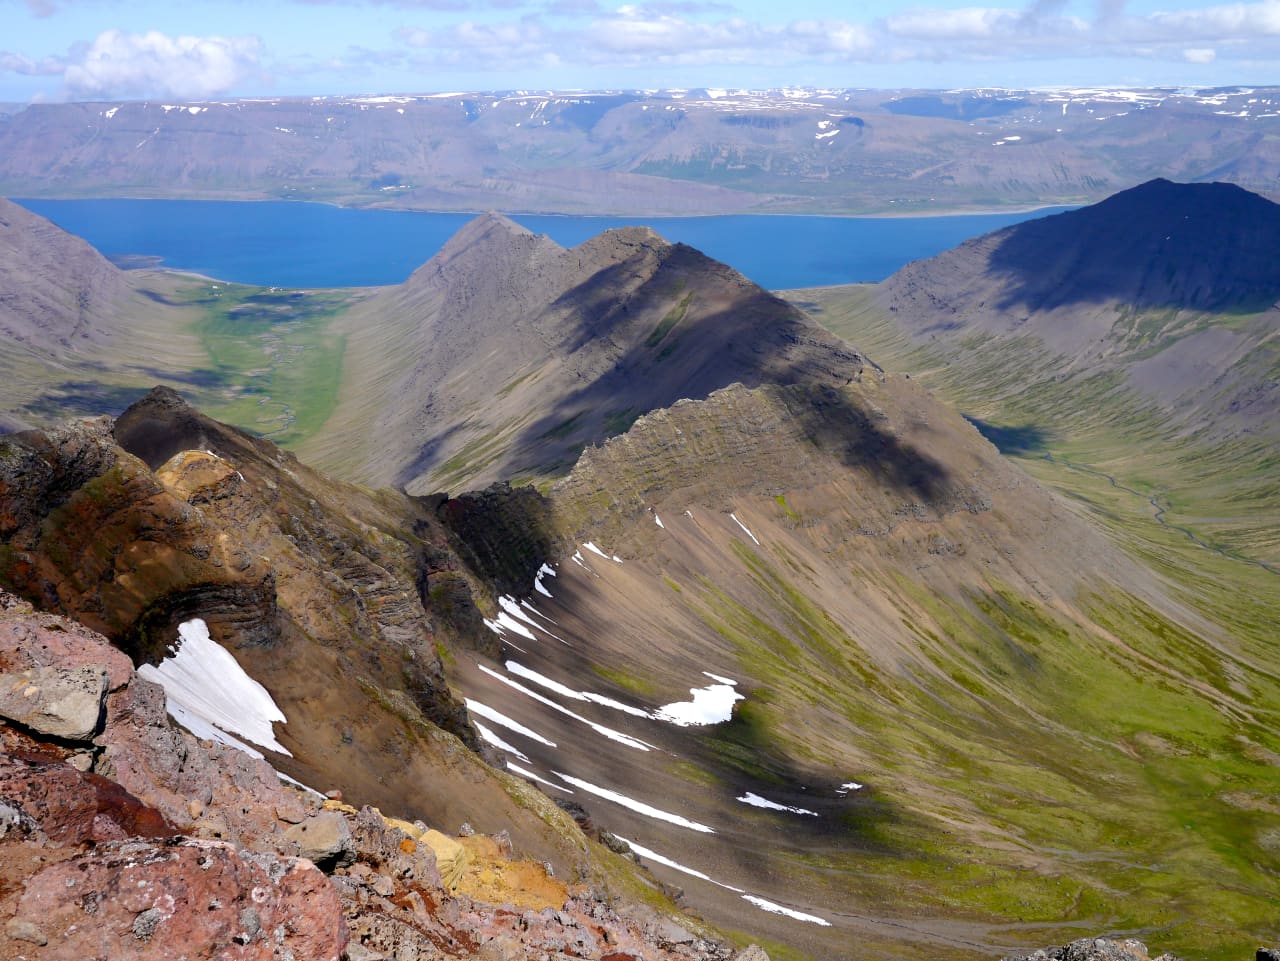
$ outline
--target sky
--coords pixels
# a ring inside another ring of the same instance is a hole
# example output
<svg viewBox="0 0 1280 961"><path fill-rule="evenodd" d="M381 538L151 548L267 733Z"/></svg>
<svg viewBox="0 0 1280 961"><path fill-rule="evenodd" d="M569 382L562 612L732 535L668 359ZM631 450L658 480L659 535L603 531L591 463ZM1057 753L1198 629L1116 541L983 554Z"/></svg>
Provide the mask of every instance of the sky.
<svg viewBox="0 0 1280 961"><path fill-rule="evenodd" d="M1024 5L975 5L947 0L877 0L856 5L829 0L648 0L212 0L0 0L0 103L163 98L193 100L232 97L557 89L884 87L1200 86L1280 83L1280 0L1218 4L1184 0L1036 0Z"/></svg>

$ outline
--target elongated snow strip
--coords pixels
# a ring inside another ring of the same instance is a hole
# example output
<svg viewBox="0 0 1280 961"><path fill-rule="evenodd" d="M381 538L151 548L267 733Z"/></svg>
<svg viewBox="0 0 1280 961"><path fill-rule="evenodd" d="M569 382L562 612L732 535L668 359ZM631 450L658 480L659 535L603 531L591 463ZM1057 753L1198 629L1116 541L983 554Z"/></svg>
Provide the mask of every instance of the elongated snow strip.
<svg viewBox="0 0 1280 961"><path fill-rule="evenodd" d="M239 736L261 747L290 756L290 752L276 740L271 723L287 720L266 689L243 670L233 656L210 637L207 625L202 619L196 618L179 624L179 643L159 665L142 665L137 674L162 685L165 690L169 712L197 736L214 737L190 728L196 719L227 734ZM242 749L242 743L217 738Z"/></svg>
<svg viewBox="0 0 1280 961"><path fill-rule="evenodd" d="M760 542L752 532L737 518L736 513L731 512L730 516L737 524L752 540L758 546L760 546Z"/></svg>
<svg viewBox="0 0 1280 961"><path fill-rule="evenodd" d="M551 637L563 643L567 643L530 616L524 609L525 605L508 595L499 597L499 605L501 609L498 621L500 626L509 626L507 622L509 618L513 624L519 622L527 627L520 627L517 632L527 634L530 640L536 639L534 635L528 634L528 627L532 627L542 631Z"/></svg>
<svg viewBox="0 0 1280 961"><path fill-rule="evenodd" d="M751 894L743 894L743 899L766 911L786 916L801 921L825 927L831 926L830 922L820 917L799 912Z"/></svg>
<svg viewBox="0 0 1280 961"><path fill-rule="evenodd" d="M587 542L582 545L588 550L600 556L614 561L620 564L624 562L616 555L610 555L592 542Z"/></svg>
<svg viewBox="0 0 1280 961"><path fill-rule="evenodd" d="M683 865L639 844L634 841L615 835L620 840L627 844L637 855L699 879L704 880L723 888L741 894L745 893L742 889L720 882L700 871Z"/></svg>
<svg viewBox="0 0 1280 961"><path fill-rule="evenodd" d="M796 814L819 816L817 812L807 809L785 805L767 799L752 792L748 792L743 796L738 797L737 801L759 808L789 812Z"/></svg>
<svg viewBox="0 0 1280 961"><path fill-rule="evenodd" d="M683 827L697 832L713 834L715 830L708 826L636 800L609 789L598 786L584 780L556 771L555 775L564 781L589 793L613 802L645 816Z"/></svg>
<svg viewBox="0 0 1280 961"><path fill-rule="evenodd" d="M661 528L665 529L665 526L662 521L660 517L655 513L654 517L656 525Z"/></svg>
<svg viewBox="0 0 1280 961"><path fill-rule="evenodd" d="M513 755L526 763L530 763L529 757L509 743L479 721L473 720L473 725L482 739L497 748Z"/></svg>
<svg viewBox="0 0 1280 961"><path fill-rule="evenodd" d="M495 621L485 620L486 626L500 635L508 630L531 641L537 641L536 637L528 627L518 621L504 610L500 610L498 616Z"/></svg>
<svg viewBox="0 0 1280 961"><path fill-rule="evenodd" d="M508 769L521 776L567 794L574 795L573 791L552 782L509 761L506 765Z"/></svg>
<svg viewBox="0 0 1280 961"><path fill-rule="evenodd" d="M862 789L864 785L855 781L850 781L841 785L837 792L840 795L845 795L852 791L856 791Z"/></svg>
<svg viewBox="0 0 1280 961"><path fill-rule="evenodd" d="M515 661L507 660L505 666L509 672L532 682L553 692L573 700L595 703L635 716L646 718L653 717L650 713L596 693L572 689Z"/></svg>
<svg viewBox="0 0 1280 961"><path fill-rule="evenodd" d="M649 751L654 747L645 742L591 721L573 712L552 700L483 665L477 665L481 671L533 699L573 719L585 724L597 733L611 740L642 751Z"/></svg>
<svg viewBox="0 0 1280 961"><path fill-rule="evenodd" d="M469 711L505 728L551 748L557 748L556 743L544 737L538 733L488 706L473 699L468 698L464 700Z"/></svg>

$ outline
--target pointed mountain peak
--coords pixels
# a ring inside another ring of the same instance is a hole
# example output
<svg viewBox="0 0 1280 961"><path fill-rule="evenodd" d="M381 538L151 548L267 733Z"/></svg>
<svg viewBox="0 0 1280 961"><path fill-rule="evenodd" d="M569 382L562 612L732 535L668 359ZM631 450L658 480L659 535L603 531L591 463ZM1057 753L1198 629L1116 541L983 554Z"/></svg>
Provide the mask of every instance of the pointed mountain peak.
<svg viewBox="0 0 1280 961"><path fill-rule="evenodd" d="M1007 285L998 303L1005 308L1019 303L1034 311L1072 304L1118 303L1140 309L1260 310L1280 299L1280 271L1273 252L1280 247L1280 205L1228 183L1176 183L1158 178L1122 192L1096 204L1057 215L1023 222L965 245L939 257L976 276L988 270ZM906 277L921 271L912 264L899 273Z"/></svg>
<svg viewBox="0 0 1280 961"><path fill-rule="evenodd" d="M466 224L446 242L439 252L415 271L403 286L411 288L448 270L490 270L501 265L524 261L538 251L558 251L562 249L548 236L533 233L507 217L492 211L478 216Z"/></svg>

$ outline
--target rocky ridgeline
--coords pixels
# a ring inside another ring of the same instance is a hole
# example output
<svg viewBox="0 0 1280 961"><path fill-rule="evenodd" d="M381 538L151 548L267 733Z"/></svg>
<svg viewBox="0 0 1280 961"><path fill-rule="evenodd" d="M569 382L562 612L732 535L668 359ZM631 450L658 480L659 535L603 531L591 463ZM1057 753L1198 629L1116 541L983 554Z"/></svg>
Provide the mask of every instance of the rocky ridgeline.
<svg viewBox="0 0 1280 961"><path fill-rule="evenodd" d="M379 961L455 958L512 959L702 959L758 961L767 957L756 947L739 952L645 908L618 908L585 887L569 887L532 862L514 861L506 838L448 837L423 825L388 818L372 807L356 808L282 782L267 762L224 745L199 740L168 722L162 688L136 675L128 658L99 635L64 617L42 614L8 593L0 594L0 956L7 959L142 959L197 958Z"/></svg>

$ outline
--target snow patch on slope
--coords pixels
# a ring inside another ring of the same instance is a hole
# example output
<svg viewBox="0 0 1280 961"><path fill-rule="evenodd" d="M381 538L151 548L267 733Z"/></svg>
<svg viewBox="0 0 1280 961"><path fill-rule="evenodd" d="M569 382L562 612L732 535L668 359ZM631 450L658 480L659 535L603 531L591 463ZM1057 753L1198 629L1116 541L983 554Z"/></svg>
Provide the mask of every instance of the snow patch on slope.
<svg viewBox="0 0 1280 961"><path fill-rule="evenodd" d="M206 621L196 618L179 624L179 645L169 648L172 654L157 665L142 665L137 674L160 685L165 689L168 712L196 736L216 740L262 757L231 735L238 735L259 746L289 756L290 752L275 739L272 722L286 723L286 718L265 688L246 673L228 651L211 638Z"/></svg>

